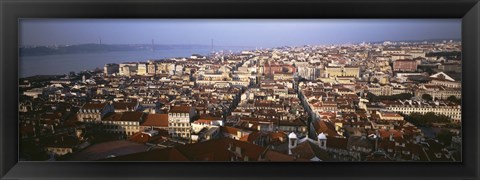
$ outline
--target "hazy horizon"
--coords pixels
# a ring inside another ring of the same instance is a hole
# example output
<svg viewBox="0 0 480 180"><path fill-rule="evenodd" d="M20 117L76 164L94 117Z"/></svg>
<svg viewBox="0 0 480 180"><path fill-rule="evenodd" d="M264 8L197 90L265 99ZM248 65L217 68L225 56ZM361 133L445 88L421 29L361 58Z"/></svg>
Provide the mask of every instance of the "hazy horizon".
<svg viewBox="0 0 480 180"><path fill-rule="evenodd" d="M389 41L403 41L437 39L461 39L461 19L21 19L19 25L19 32L20 46L31 46L70 45L95 43L110 44L151 44L153 39L155 45L211 45L212 38L214 46L239 46L265 48L271 47L331 44Z"/></svg>

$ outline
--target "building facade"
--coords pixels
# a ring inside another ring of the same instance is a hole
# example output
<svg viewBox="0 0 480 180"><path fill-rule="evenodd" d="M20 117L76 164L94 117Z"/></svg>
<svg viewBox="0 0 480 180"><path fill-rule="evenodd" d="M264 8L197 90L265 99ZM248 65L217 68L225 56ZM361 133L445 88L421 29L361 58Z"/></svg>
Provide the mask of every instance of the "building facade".
<svg viewBox="0 0 480 180"><path fill-rule="evenodd" d="M391 105L386 107L386 109L396 112L405 114L418 113L425 114L429 112L434 112L432 113L444 115L450 117L455 122L461 122L461 107L460 105L456 106L434 106L430 105L426 106L406 105Z"/></svg>
<svg viewBox="0 0 480 180"><path fill-rule="evenodd" d="M81 107L77 113L77 117L78 121L83 122L98 122L102 120L105 116L107 114L114 111L113 106L108 103L86 103Z"/></svg>
<svg viewBox="0 0 480 180"><path fill-rule="evenodd" d="M393 70L399 72L415 72L417 69L417 61L408 59L401 59L403 60L398 60L394 61L393 66Z"/></svg>
<svg viewBox="0 0 480 180"><path fill-rule="evenodd" d="M104 67L104 75L106 76L110 76L114 74L119 72L119 66L118 64L110 63L111 64L106 64Z"/></svg>
<svg viewBox="0 0 480 180"><path fill-rule="evenodd" d="M188 106L173 106L170 110L168 114L169 130L169 134L173 137L179 137L187 139L191 139L191 130L192 130L190 122L194 115L195 115L195 111L194 107Z"/></svg>

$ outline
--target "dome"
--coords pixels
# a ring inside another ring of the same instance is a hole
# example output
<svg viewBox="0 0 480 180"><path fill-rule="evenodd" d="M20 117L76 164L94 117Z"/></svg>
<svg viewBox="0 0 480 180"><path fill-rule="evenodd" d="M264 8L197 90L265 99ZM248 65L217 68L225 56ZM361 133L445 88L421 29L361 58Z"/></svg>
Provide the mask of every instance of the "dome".
<svg viewBox="0 0 480 180"><path fill-rule="evenodd" d="M295 133L293 132L291 132L288 136L289 139L296 139L297 137Z"/></svg>
<svg viewBox="0 0 480 180"><path fill-rule="evenodd" d="M317 136L319 140L326 140L327 139L324 133L323 132L321 133Z"/></svg>

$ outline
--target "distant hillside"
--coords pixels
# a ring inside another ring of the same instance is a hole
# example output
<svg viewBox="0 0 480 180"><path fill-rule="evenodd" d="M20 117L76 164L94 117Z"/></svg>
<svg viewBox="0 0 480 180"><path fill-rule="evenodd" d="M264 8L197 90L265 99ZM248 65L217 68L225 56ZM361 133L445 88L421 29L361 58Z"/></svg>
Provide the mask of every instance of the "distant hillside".
<svg viewBox="0 0 480 180"><path fill-rule="evenodd" d="M159 50L164 49L185 48L189 48L208 47L205 45L154 45L154 46L146 44L130 45L122 45L100 44L83 44L79 45L60 46L54 47L41 46L33 47L23 47L19 48L20 56L36 56L49 55L64 54L87 53L111 52L118 51L126 51L147 50L153 50L151 49Z"/></svg>

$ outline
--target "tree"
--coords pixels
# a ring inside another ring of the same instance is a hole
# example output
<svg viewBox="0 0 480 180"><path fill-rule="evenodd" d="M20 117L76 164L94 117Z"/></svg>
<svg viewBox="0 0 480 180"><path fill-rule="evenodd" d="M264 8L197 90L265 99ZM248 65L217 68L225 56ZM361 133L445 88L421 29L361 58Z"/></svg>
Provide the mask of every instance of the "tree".
<svg viewBox="0 0 480 180"><path fill-rule="evenodd" d="M427 94L423 94L422 96L422 100L423 99L427 101L432 101L433 99L431 95Z"/></svg>
<svg viewBox="0 0 480 180"><path fill-rule="evenodd" d="M425 72L426 72L430 75L431 75L435 72L432 68L428 67L429 68L426 68Z"/></svg>
<svg viewBox="0 0 480 180"><path fill-rule="evenodd" d="M377 96L369 92L367 94L367 99L370 101L390 100L408 100L412 98L414 96L410 93L403 93L390 96Z"/></svg>
<svg viewBox="0 0 480 180"><path fill-rule="evenodd" d="M421 113L411 113L410 115L406 116L405 115L405 120L417 126L424 127L430 126L433 123L444 123L448 124L452 122L451 118L447 116L443 115L437 115L433 112L429 112L422 115Z"/></svg>
<svg viewBox="0 0 480 180"><path fill-rule="evenodd" d="M458 99L454 96L450 96L446 99L449 101L453 101L452 102L457 100Z"/></svg>
<svg viewBox="0 0 480 180"><path fill-rule="evenodd" d="M370 101L378 101L378 96L377 96L370 92L367 92L367 94L366 98Z"/></svg>
<svg viewBox="0 0 480 180"><path fill-rule="evenodd" d="M448 101L456 103L460 103L460 99L458 99L454 96L449 96L447 99Z"/></svg>
<svg viewBox="0 0 480 180"><path fill-rule="evenodd" d="M420 113L411 113L411 114L405 117L405 119L406 121L411 123L417 126L419 126L423 127L427 125L426 121L423 120L423 115Z"/></svg>
<svg viewBox="0 0 480 180"><path fill-rule="evenodd" d="M408 100L412 98L414 96L410 93L400 93L402 94L393 95L393 98L396 100Z"/></svg>
<svg viewBox="0 0 480 180"><path fill-rule="evenodd" d="M462 55L461 51L454 51L450 52L431 52L426 54L426 57L443 56L447 58L448 59L461 59Z"/></svg>
<svg viewBox="0 0 480 180"><path fill-rule="evenodd" d="M437 139L441 142L446 146L450 146L452 139L453 133L447 130L444 129L440 131L437 135Z"/></svg>

